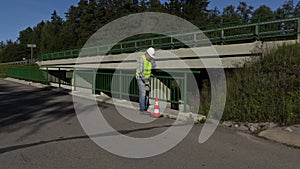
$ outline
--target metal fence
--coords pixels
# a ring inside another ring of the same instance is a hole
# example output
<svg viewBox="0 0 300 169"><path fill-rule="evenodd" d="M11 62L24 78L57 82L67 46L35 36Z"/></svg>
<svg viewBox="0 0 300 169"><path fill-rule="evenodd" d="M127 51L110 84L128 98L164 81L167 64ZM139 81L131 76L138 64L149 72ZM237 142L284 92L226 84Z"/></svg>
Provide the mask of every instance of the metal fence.
<svg viewBox="0 0 300 169"><path fill-rule="evenodd" d="M74 90L78 90L78 88L83 88L91 90L94 93L100 93L102 92L112 97L120 99L127 99L135 101L138 101L138 86L135 77L135 70L117 70L111 69L85 70L65 71L53 71L52 73L48 69L42 70L32 67L30 68L8 68L8 76L15 78L44 83L44 84L53 83L68 85L72 86ZM154 100L157 96L162 101L177 105L182 104L185 112L187 109L188 77L194 74L199 74L200 71L172 70L167 70L175 75L170 76L165 71L157 70L155 76L151 78L151 87L153 92L150 93L150 98ZM83 80L87 83L82 83Z"/></svg>
<svg viewBox="0 0 300 169"><path fill-rule="evenodd" d="M48 75L47 71L41 70L35 67L31 67L23 68L17 67L15 68L11 67L13 68L8 68L8 69L7 73L8 77L16 78L26 80L48 84Z"/></svg>
<svg viewBox="0 0 300 169"><path fill-rule="evenodd" d="M259 40L263 41L289 39L300 39L300 16L297 12L291 15L277 16L273 16L257 19L250 19L242 22L218 24L201 28L202 32L197 30L183 30L179 32L168 32L163 35L154 35L147 38L139 38L129 41L121 42L115 45L110 44L80 49L74 49L63 51L48 53L39 56L38 60L42 61L49 60L72 58L78 57L79 53L83 56L90 56L108 54L113 54L139 51L151 46L152 46L158 49L167 49L187 47L187 45L200 45L209 41L214 44L239 43L251 42ZM208 37L207 38L203 36L203 32Z"/></svg>

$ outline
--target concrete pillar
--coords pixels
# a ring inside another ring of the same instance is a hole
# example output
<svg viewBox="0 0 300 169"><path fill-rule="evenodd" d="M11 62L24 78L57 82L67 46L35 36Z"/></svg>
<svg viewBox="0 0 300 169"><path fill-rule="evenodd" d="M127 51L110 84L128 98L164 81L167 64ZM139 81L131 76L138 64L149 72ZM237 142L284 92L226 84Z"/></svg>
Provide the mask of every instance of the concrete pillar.
<svg viewBox="0 0 300 169"><path fill-rule="evenodd" d="M73 80L74 80L73 84L76 84L76 90L81 92L81 93L89 95L93 94L93 86L94 76L93 71L81 70L76 70L74 74Z"/></svg>

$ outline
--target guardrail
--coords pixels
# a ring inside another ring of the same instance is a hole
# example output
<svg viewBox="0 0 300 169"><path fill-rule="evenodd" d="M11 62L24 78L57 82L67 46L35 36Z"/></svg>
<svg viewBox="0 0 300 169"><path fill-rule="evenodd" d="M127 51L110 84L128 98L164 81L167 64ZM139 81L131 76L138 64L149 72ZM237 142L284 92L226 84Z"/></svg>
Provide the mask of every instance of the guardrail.
<svg viewBox="0 0 300 169"><path fill-rule="evenodd" d="M93 91L93 93L98 93L102 92L119 99L124 99L128 98L138 101L138 88L137 83L135 79L135 70L115 70L111 69L87 70L75 70L75 72L60 71L52 72L52 76L48 69L42 70L33 67L31 68L8 68L8 75L9 77L38 82L46 84L53 83L58 83L60 88L61 84L72 86L74 90L78 90L78 88L83 88L88 89ZM170 71L174 74L172 77L165 72L161 70L157 70L157 75L151 78L151 87L153 92L151 92L150 98L154 99L157 97L162 101L168 102L174 104L183 104L183 108L186 113L187 110L188 77L192 74L199 74L200 71L172 70L167 70ZM92 78L91 84L85 85L84 83L82 84L80 79L84 79L85 78ZM51 78L54 74L57 75L53 78Z"/></svg>
<svg viewBox="0 0 300 169"><path fill-rule="evenodd" d="M3 65L11 65L26 64L32 64L36 62L36 59L30 59L26 60L12 62L8 62L0 63L1 67Z"/></svg>
<svg viewBox="0 0 300 169"><path fill-rule="evenodd" d="M242 23L225 23L222 25L209 26L202 29L202 31L188 30L184 30L179 32L169 32L164 35L156 35L152 38L140 39L122 42L115 45L110 44L79 49L74 49L62 51L43 54L37 59L40 61L60 59L74 58L78 57L79 53L83 56L89 56L109 54L115 54L122 53L139 51L152 46L158 49L167 49L187 47L187 45L203 45L203 43L207 43L207 38L211 43L216 44L236 43L251 42L260 40L263 41L289 39L300 39L300 17L297 13L292 15L287 15L278 19L274 16L267 18L266 17L264 22L260 22L265 18L259 19L250 19L241 24ZM208 37L201 36L202 32ZM107 53L104 51L110 51Z"/></svg>
<svg viewBox="0 0 300 169"><path fill-rule="evenodd" d="M39 69L35 67L32 67L28 68L8 68L7 76L10 77L19 79L26 80L43 83L44 84L48 84L48 75L47 71L44 71Z"/></svg>
<svg viewBox="0 0 300 169"><path fill-rule="evenodd" d="M23 64L28 64L29 63L26 59L25 61L21 61L11 62L0 63L1 67L3 65L10 65Z"/></svg>

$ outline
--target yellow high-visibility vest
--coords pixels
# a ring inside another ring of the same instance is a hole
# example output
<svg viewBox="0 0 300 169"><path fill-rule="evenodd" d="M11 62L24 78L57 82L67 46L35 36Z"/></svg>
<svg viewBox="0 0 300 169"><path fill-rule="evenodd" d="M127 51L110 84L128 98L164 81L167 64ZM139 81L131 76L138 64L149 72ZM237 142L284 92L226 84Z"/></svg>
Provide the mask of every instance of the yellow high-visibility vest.
<svg viewBox="0 0 300 169"><path fill-rule="evenodd" d="M143 72L144 74L146 79L150 78L151 75L152 63L147 60L145 55L142 55L141 58L142 58L144 63L143 66L144 64ZM139 77L140 77L140 75L138 71L138 67L136 71L136 76Z"/></svg>

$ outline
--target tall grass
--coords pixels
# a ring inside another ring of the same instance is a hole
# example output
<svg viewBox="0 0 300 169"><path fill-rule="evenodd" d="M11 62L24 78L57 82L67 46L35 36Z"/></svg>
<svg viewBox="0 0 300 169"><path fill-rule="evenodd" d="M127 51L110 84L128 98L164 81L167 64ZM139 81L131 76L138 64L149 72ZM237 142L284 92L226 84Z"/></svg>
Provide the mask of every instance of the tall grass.
<svg viewBox="0 0 300 169"><path fill-rule="evenodd" d="M227 78L227 97L225 109L223 117L224 120L232 120L246 122L277 122L281 124L291 124L300 122L300 44L293 45L284 45L271 51L256 62L249 65L242 69L237 69L226 72ZM204 114L208 111L208 105L210 102L205 102L200 103L200 109L199 113ZM201 98L210 98L210 97L206 90L202 90Z"/></svg>

